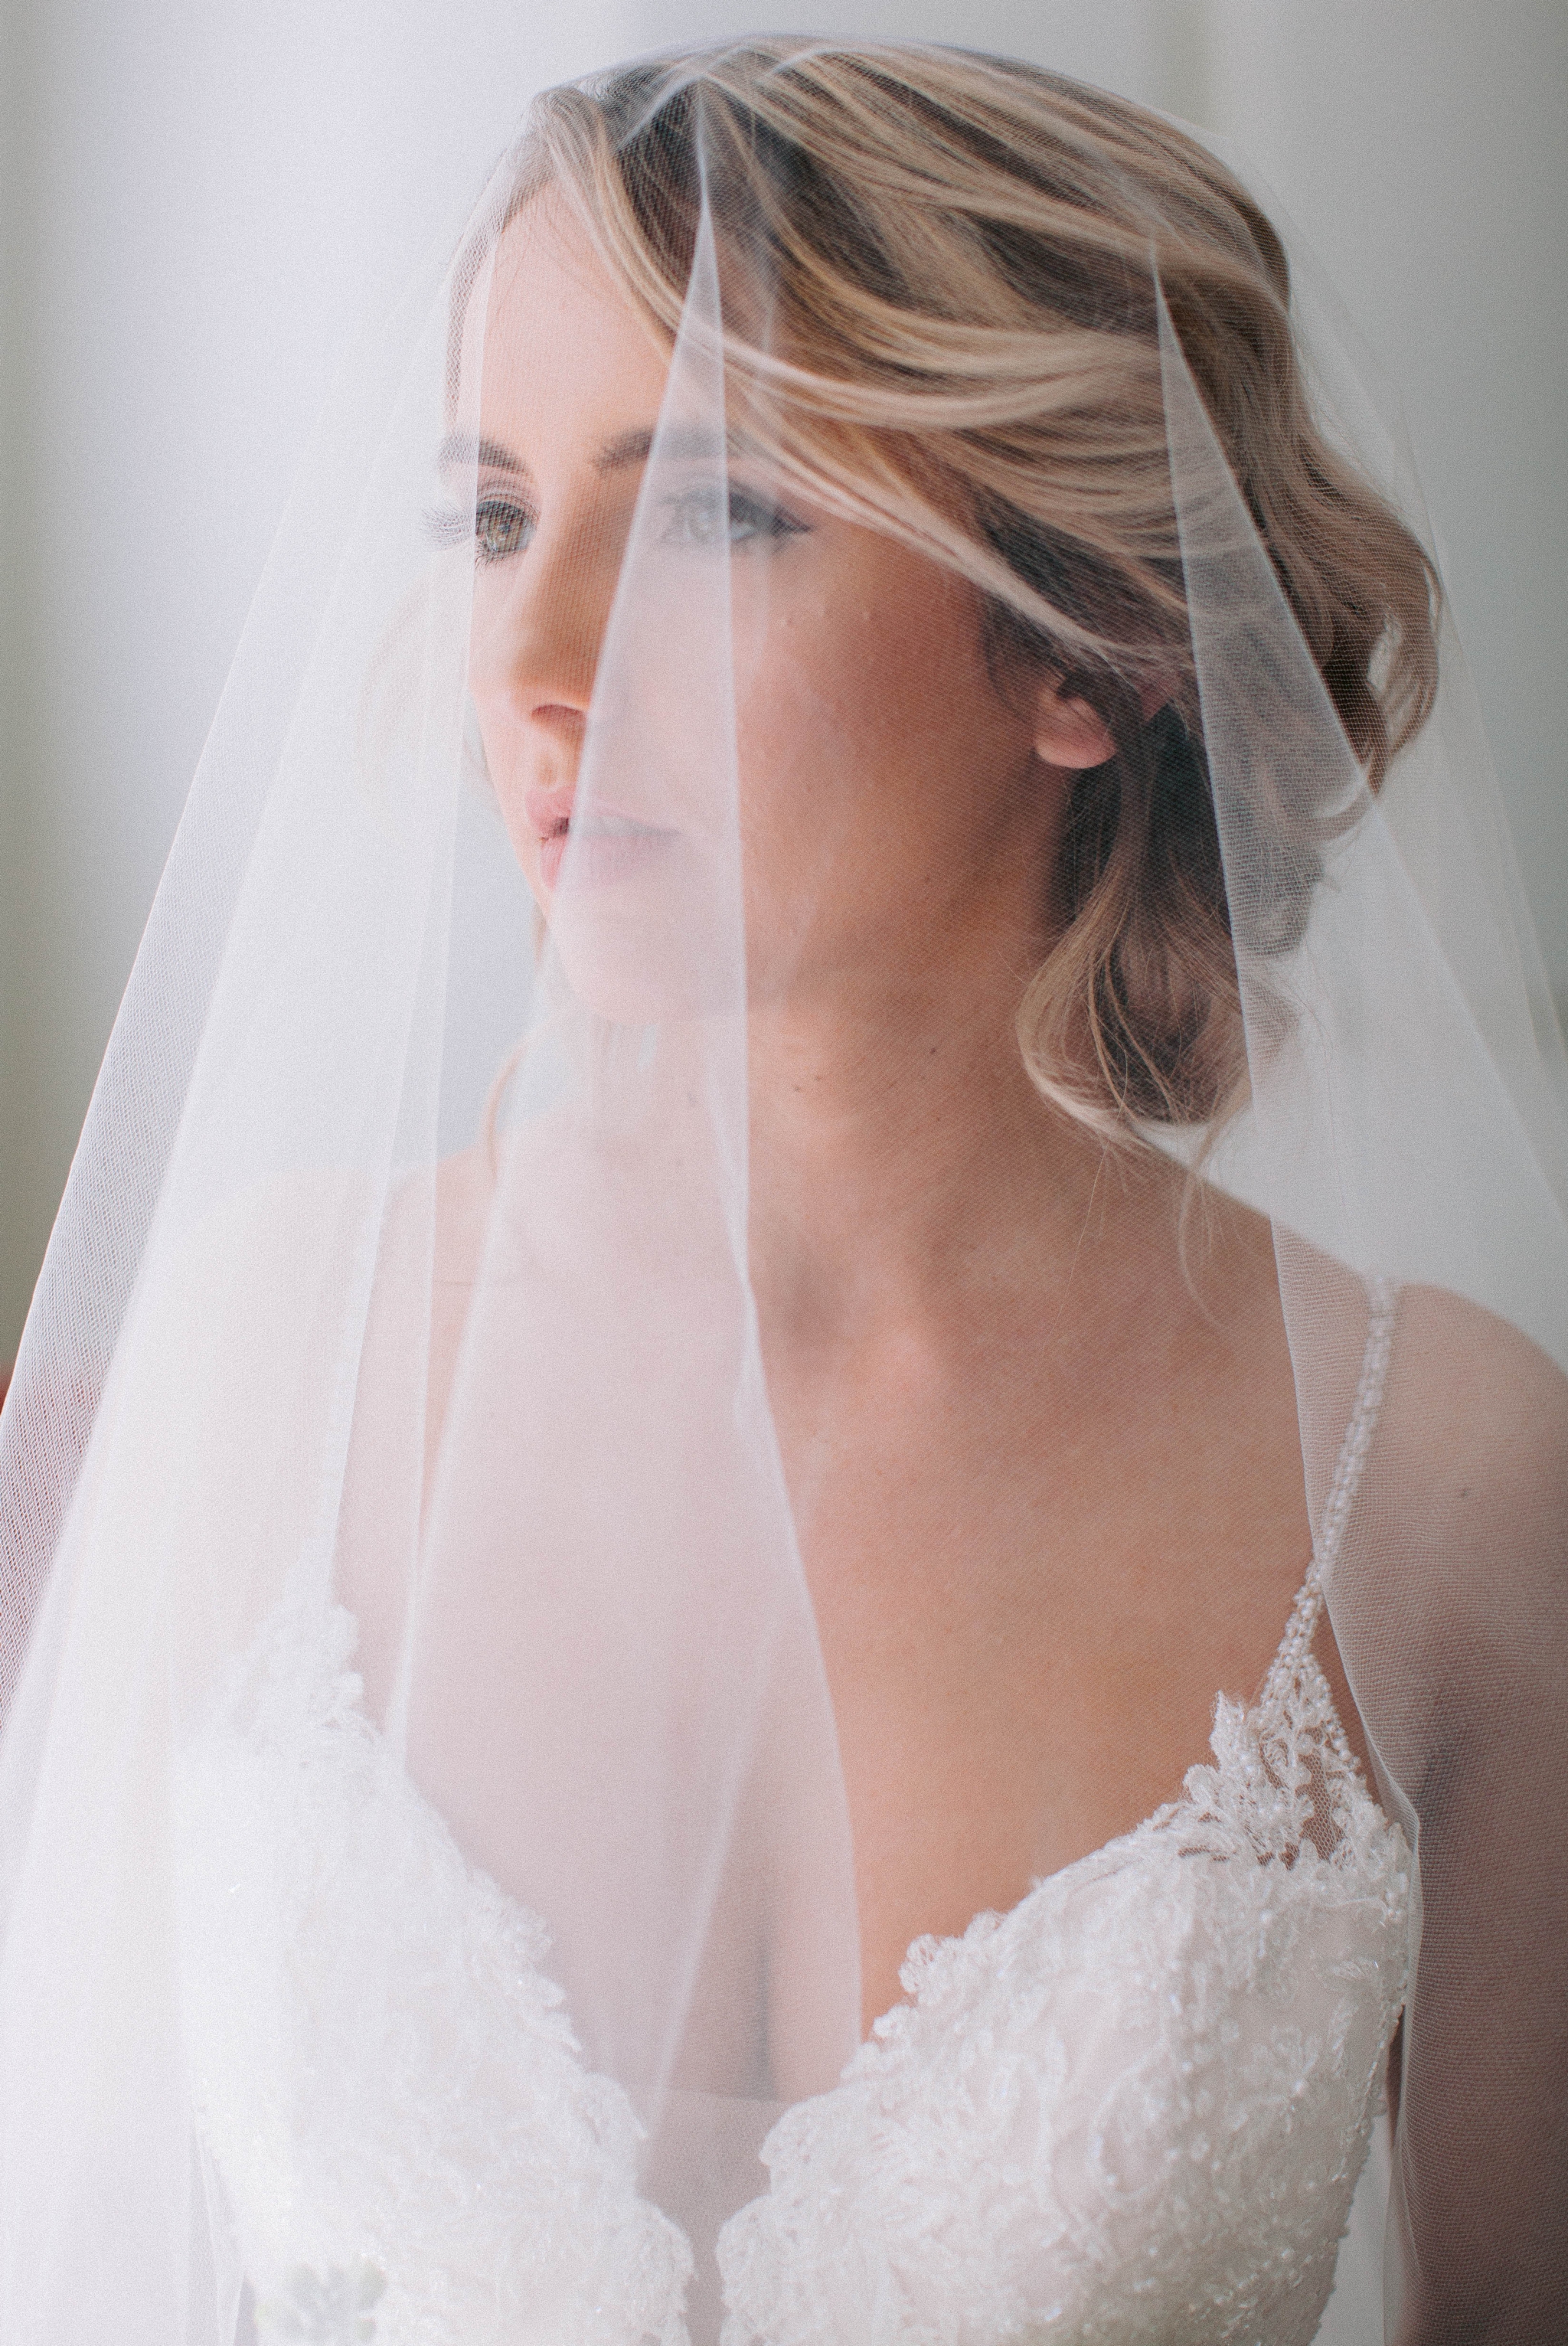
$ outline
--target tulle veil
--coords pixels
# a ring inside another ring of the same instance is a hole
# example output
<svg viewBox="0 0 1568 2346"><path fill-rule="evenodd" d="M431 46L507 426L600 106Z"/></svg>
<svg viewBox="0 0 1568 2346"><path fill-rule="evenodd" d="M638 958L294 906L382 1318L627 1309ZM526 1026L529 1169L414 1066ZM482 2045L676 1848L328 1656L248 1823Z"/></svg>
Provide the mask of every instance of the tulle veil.
<svg viewBox="0 0 1568 2346"><path fill-rule="evenodd" d="M598 885L580 826L548 930L535 916L486 778L467 697L477 597L473 548L486 329L533 148L526 130L488 182L453 261L412 292L350 372L260 586L115 1027L1 1420L0 2331L9 2339L215 2346L287 2280L234 2225L236 2171L339 2295L319 2319L375 2320L375 2284L336 2250L335 2207L292 2171L289 2113L245 2102L246 2076L280 2074L351 2178L389 2137L417 2137L430 2194L483 2193L494 2170L487 2116L509 2079L540 2119L539 2184L558 2189L521 2338L676 2339L688 2259L760 2181L757 2149L785 2099L831 2086L860 2035L855 1887L833 1717L770 1409L748 1271L748 967L736 709L768 635L737 627L728 540L668 515L724 509L736 432L790 392L787 363L736 382L731 345L767 346L770 260L759 227L708 175L660 411L616 576L577 798L644 873ZM1372 795L1229 466L1158 285L1148 310L1187 618L1247 1037L1247 1103L1224 1130L1160 1139L1273 1221L1312 1521L1321 1519L1366 1335L1368 1280L1406 1291L1381 1429L1328 1601L1385 1801L1417 1852L1422 1897L1390 2196L1389 2319L1468 2259L1503 2336L1525 2336L1509 2274L1562 2292L1562 2141L1552 2089L1567 1917L1543 1793L1568 1751L1560 1372L1568 1372L1568 1076L1461 653L1445 619L1435 709ZM459 2045L462 2095L436 2108L379 2048L405 2042L407 1977L461 1961L459 1916L508 1885L504 1964L465 1984L476 2014L507 2014L510 2045ZM1399 427L1304 258L1293 254L1296 322L1329 434L1420 535L1425 523ZM770 2067L753 1962L786 1876L812 1883L809 1925L789 1946L798 2032L788 2081ZM1309 919L1286 945L1268 923L1283 836L1316 865ZM340 1737L345 1787L327 1801L299 1752L325 1726ZM309 1910L332 1958L306 1998L290 1928ZM643 121L714 61L648 69ZM800 51L724 51L731 90ZM399 1823L413 1802L443 1821L416 1862ZM1363 2296L1346 2335L1381 2337L1382 2305ZM1263 784L1291 821L1259 822Z"/></svg>

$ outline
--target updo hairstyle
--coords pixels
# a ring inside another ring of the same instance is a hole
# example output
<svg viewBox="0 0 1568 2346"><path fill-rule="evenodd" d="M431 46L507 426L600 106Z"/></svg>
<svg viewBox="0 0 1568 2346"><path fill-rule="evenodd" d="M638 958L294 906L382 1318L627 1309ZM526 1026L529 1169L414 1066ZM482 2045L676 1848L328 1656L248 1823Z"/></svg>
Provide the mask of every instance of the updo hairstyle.
<svg viewBox="0 0 1568 2346"><path fill-rule="evenodd" d="M1237 179L1193 138L1131 104L1025 66L950 50L776 38L654 60L546 95L535 110L517 201L547 182L566 192L612 270L667 341L677 332L696 248L705 172L715 225L728 370L787 480L968 576L980 590L991 671L1003 692L1045 678L1102 715L1115 752L1074 782L1046 927L1054 943L1023 990L1016 1024L1026 1066L1044 1096L1118 1143L1152 1125L1217 1125L1245 1098L1247 1065L1232 921L1256 951L1286 953L1302 937L1329 819L1279 792L1260 759L1249 821L1270 833L1246 909L1228 904L1202 740L1167 450L1156 317L1158 294L1285 593L1371 788L1429 712L1436 690L1436 578L1420 541L1329 445L1309 412L1290 322L1288 270L1278 235Z"/></svg>

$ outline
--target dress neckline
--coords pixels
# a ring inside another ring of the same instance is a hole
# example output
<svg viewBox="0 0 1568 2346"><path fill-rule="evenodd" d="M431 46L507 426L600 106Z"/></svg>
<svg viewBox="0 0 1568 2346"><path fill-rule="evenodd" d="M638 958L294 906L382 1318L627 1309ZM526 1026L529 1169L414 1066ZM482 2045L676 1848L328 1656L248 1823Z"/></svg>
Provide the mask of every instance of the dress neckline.
<svg viewBox="0 0 1568 2346"><path fill-rule="evenodd" d="M1314 1539L1312 1557L1293 1601L1286 1627L1256 1698L1246 1708L1250 1722L1278 1709L1307 1668L1315 1666L1311 1650L1326 1599L1328 1579L1337 1561L1375 1434L1386 1385L1397 1307L1398 1288L1376 1274L1364 1280L1369 1316L1356 1392ZM901 1965L901 1981L932 1951L959 1945L978 1929L988 1930L1022 1913L1033 1902L1150 1830L1179 1806L1180 1795L1096 1847L1036 1878L1012 1908L979 1910L961 1933L921 1934L911 1941ZM1363 1785L1363 1772L1345 1731L1331 1689L1323 1678L1320 1700L1327 1737L1336 1760ZM872 2019L861 2046L881 2038L910 2005L912 1989ZM1228 1699L1220 1689L1215 1697L1216 1712Z"/></svg>

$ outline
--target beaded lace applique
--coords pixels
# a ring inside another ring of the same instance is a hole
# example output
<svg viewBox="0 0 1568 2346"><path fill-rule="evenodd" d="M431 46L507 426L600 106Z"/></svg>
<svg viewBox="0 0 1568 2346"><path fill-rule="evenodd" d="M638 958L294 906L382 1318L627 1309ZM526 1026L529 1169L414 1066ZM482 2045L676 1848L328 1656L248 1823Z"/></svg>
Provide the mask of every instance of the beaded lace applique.
<svg viewBox="0 0 1568 2346"><path fill-rule="evenodd" d="M763 2147L772 2188L727 2226L718 2249L729 2312L723 2346L1308 2346L1320 2323L1405 1990L1410 1871L1406 1842L1367 1790L1310 1645L1376 1425L1388 1366L1395 1300L1375 1285L1360 1382L1308 1571L1257 1704L1217 1703L1211 1763L1189 1770L1183 1796L1120 1839L1043 1882L1010 1913L981 1915L961 1938L917 1942L901 1974L910 2001L884 2016L834 2091L789 2110Z"/></svg>
<svg viewBox="0 0 1568 2346"><path fill-rule="evenodd" d="M911 2000L886 2016L831 2092L791 2108L766 2144L772 2189L730 2220L719 2240L729 2346L1306 2346L1319 2322L1405 1986L1409 1853L1361 1781L1310 1643L1377 1419L1393 1321L1392 1297L1376 1289L1360 1385L1308 1576L1257 1706L1217 1704L1211 1763L1190 1770L1182 1799L954 1940L917 1942L902 1975ZM687 2242L637 2191L637 2125L621 2087L585 2068L546 1963L545 1927L471 1866L361 1709L349 1615L317 1602L281 1607L183 1767L181 1884L187 2028L197 2117L230 2206L263 2336L426 2346L684 2346Z"/></svg>

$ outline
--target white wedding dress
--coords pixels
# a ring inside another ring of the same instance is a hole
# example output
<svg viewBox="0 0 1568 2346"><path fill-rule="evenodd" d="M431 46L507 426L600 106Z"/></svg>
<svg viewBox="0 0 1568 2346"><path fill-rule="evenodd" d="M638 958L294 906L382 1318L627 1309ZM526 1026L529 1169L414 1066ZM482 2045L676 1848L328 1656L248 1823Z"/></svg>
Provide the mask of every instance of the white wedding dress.
<svg viewBox="0 0 1568 2346"><path fill-rule="evenodd" d="M1311 1648L1322 1593L1374 1432L1391 1337L1393 1300L1376 1289L1362 1377L1311 1569L1257 1705L1218 1701L1211 1763L1191 1770L1181 1799L954 1939L917 1943L902 1974L909 1999L881 2020L834 2089L787 2110L762 2147L772 2188L729 2219L718 2239L727 2346L1307 2346L1321 2321L1406 1988L1410 1852L1361 1780ZM349 1614L300 1597L281 1608L185 1761L181 1799L186 2004L198 2120L228 2200L262 2335L382 2346L677 2346L693 2259L683 2231L638 2189L638 2127L622 2088L585 2067L548 1967L545 1929L469 1863L361 1708ZM364 1980L344 1951L376 1949Z"/></svg>

